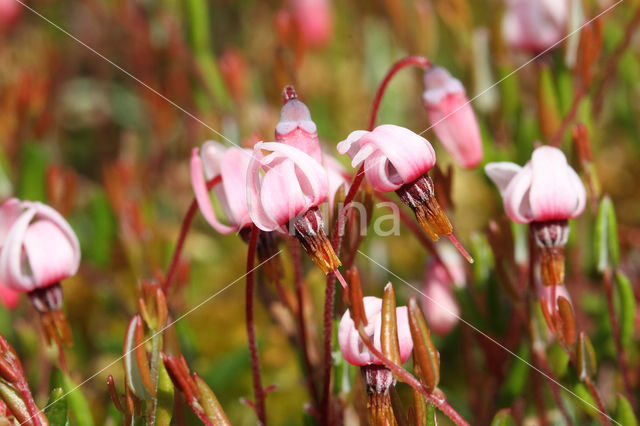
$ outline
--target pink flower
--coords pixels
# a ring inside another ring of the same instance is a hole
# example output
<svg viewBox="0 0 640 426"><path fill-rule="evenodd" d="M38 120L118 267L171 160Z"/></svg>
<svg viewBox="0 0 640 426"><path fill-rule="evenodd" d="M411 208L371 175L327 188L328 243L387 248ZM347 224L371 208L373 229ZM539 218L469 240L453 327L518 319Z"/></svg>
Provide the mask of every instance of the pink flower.
<svg viewBox="0 0 640 426"><path fill-rule="evenodd" d="M293 0L293 15L300 35L304 43L311 47L321 47L329 41L331 36L333 24L332 20L331 5L329 0Z"/></svg>
<svg viewBox="0 0 640 426"><path fill-rule="evenodd" d="M0 243L1 247L0 258L0 280L9 288L15 291L28 292L55 284L77 272L80 261L80 247L76 235L63 217L50 207L38 202L20 201L11 198L2 207L0 211Z"/></svg>
<svg viewBox="0 0 640 426"><path fill-rule="evenodd" d="M362 366L373 364L382 364L375 356L374 357L362 342L359 334L350 316L349 310L343 316L340 322L338 332L338 339L341 352L346 361L353 365ZM376 349L381 351L381 323L382 299L375 297L364 297L363 300L366 317L368 324L365 328L365 332L371 339ZM409 359L413 346L409 325L407 306L396 308L397 325L400 356L403 363Z"/></svg>
<svg viewBox="0 0 640 426"><path fill-rule="evenodd" d="M191 160L191 181L199 208L208 223L217 231L224 234L235 232L251 223L247 202L246 193L247 171L253 154L252 150L233 147L228 148L216 142L210 141L204 143L198 155L198 148L193 148ZM229 222L228 226L218 220L211 204L206 182L216 177L220 177L220 182L214 186L214 191L222 209Z"/></svg>
<svg viewBox="0 0 640 426"><path fill-rule="evenodd" d="M485 166L485 171L498 188L502 196L506 214L514 221L519 223L542 222L557 220L564 220L579 216L585 208L586 194L585 189L578 175L568 164L565 155L558 148L547 146L542 146L534 150L531 159L523 168L511 162L502 162L490 163Z"/></svg>
<svg viewBox="0 0 640 426"><path fill-rule="evenodd" d="M17 22L19 18L22 11L22 5L14 0L0 0L0 32L4 29L10 27Z"/></svg>
<svg viewBox="0 0 640 426"><path fill-rule="evenodd" d="M506 43L513 49L528 51L535 54L545 51L561 40L566 33L569 13L569 0L507 0L506 4L507 8L504 14L502 25L502 30Z"/></svg>
<svg viewBox="0 0 640 426"><path fill-rule="evenodd" d="M432 67L425 72L424 79L425 90L423 94L423 101L433 128L439 140L457 163L466 168L473 168L481 162L483 156L481 136L476 118L463 86L460 81L452 77L448 71L441 67Z"/></svg>
<svg viewBox="0 0 640 426"><path fill-rule="evenodd" d="M373 131L358 130L351 133L346 139L337 145L338 151L342 154L348 154L351 159L354 169L364 162L365 175L368 181L376 191L383 192L395 191L405 184L413 182L423 175L435 165L436 157L432 146L426 139L403 127L388 124L376 127Z"/></svg>
<svg viewBox="0 0 640 426"><path fill-rule="evenodd" d="M284 104L281 110L279 123L276 126L275 133L276 141L292 146L301 150L319 162L322 162L322 154L316 126L316 124L312 121L310 112L306 105L297 99L297 95L294 88L290 86L285 86L283 93Z"/></svg>
<svg viewBox="0 0 640 426"><path fill-rule="evenodd" d="M253 155L250 161L246 183L249 212L251 219L256 226L264 231L273 231L279 229L297 216L310 210L326 200L329 186L327 174L322 165L309 155L299 149L282 143L272 142L259 142L254 147ZM261 150L272 151L266 157Z"/></svg>

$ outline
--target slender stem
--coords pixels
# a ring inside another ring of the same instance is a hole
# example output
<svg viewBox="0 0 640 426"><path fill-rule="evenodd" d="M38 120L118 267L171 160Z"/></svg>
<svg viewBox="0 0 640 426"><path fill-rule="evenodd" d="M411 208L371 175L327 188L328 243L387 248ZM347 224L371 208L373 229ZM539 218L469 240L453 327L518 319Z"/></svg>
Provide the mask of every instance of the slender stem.
<svg viewBox="0 0 640 426"><path fill-rule="evenodd" d="M331 350L332 336L332 323L334 306L335 286L335 275L333 270L327 276L325 292L325 298L323 324L324 335L323 344L323 382L321 418L321 424L331 424L331 402L330 400L332 356Z"/></svg>
<svg viewBox="0 0 640 426"><path fill-rule="evenodd" d="M640 7L636 9L636 10L632 18L627 25L622 40L611 56L605 68L602 79L600 81L595 91L594 100L594 109L597 113L601 109L606 87L614 79L618 64L626 50L627 50L640 23Z"/></svg>
<svg viewBox="0 0 640 426"><path fill-rule="evenodd" d="M589 390L598 408L601 422L604 425L609 426L611 425L610 418L606 414L606 412L600 396L594 384L590 379L586 379L585 383Z"/></svg>
<svg viewBox="0 0 640 426"><path fill-rule="evenodd" d="M319 397L314 378L315 374L311 364L308 351L307 332L306 318L304 312L305 301L304 296L304 290L303 286L305 285L302 275L302 268L299 244L296 239L289 239L290 244L290 248L294 271L294 278L296 295L298 307L297 312L299 327L299 337L301 346L303 361L307 376L307 383L315 408L319 407Z"/></svg>
<svg viewBox="0 0 640 426"><path fill-rule="evenodd" d="M568 127L576 116L580 102L587 92L584 85L580 84L576 93L574 96L571 106L568 112L563 119L558 129L554 135L550 140L549 145L557 147L561 144L564 135Z"/></svg>
<svg viewBox="0 0 640 426"><path fill-rule="evenodd" d="M550 382L548 385L552 393L554 400L562 415L564 419L567 426L572 426L573 423L562 398L560 394L559 389L557 383ZM545 353L541 351L539 352L534 350L534 357L537 364L548 377L553 377L553 374L545 358Z"/></svg>
<svg viewBox="0 0 640 426"><path fill-rule="evenodd" d="M396 62L386 74L377 91L374 99L369 124L369 130L372 130L375 125L380 104L387 86L394 75L403 68L410 66L417 66L421 67L425 70L431 66L431 62L423 56L410 56Z"/></svg>
<svg viewBox="0 0 640 426"><path fill-rule="evenodd" d="M615 310L613 296L612 273L610 269L604 270L603 279L607 300L608 311L616 349L618 361L625 388L626 395L630 403L634 406L634 401L633 394L628 374L627 355L621 341L620 332L620 325Z"/></svg>
<svg viewBox="0 0 640 426"><path fill-rule="evenodd" d="M245 311L246 315L246 325L253 380L255 399L255 408L259 423L266 426L265 395L261 380L259 362L259 357L255 333L253 296L254 288L254 265L258 239L260 230L253 224L251 231L248 247L247 262L246 289L246 307Z"/></svg>
<svg viewBox="0 0 640 426"><path fill-rule="evenodd" d="M179 235L169 268L162 285L162 289L165 294L167 294L177 267L187 234L194 217L198 209L197 201L194 198L191 203L182 223ZM207 189L209 190L219 183L221 182L221 176L218 175L207 182Z"/></svg>

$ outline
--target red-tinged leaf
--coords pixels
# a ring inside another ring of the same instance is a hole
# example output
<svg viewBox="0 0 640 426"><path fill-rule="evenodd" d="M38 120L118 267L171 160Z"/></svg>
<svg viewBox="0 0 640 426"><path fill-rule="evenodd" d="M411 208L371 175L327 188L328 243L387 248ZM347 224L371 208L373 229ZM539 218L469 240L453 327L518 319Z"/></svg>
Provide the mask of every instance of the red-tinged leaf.
<svg viewBox="0 0 640 426"><path fill-rule="evenodd" d="M209 419L216 425L225 426L229 426L231 425L223 409L214 393L206 383L198 376L194 373L193 377L201 396L200 403Z"/></svg>
<svg viewBox="0 0 640 426"><path fill-rule="evenodd" d="M396 364L401 365L402 363L400 355L397 326L396 307L396 298L394 289L390 282L385 287L382 301L381 324L381 332L380 336L382 353L390 360Z"/></svg>
<svg viewBox="0 0 640 426"><path fill-rule="evenodd" d="M557 328L562 333L562 337L567 345L573 345L576 340L576 331L574 315L572 307L569 301L564 296L560 296L557 298L558 310L558 316L560 324Z"/></svg>
<svg viewBox="0 0 640 426"><path fill-rule="evenodd" d="M143 321L138 321L136 325L134 338L135 342L135 358L142 382L149 393L154 397L156 396L156 391L149 367L149 362L144 343L144 338Z"/></svg>
<svg viewBox="0 0 640 426"><path fill-rule="evenodd" d="M434 345L430 337L430 333L416 300L412 297L409 301L408 310L409 324L414 346L413 350L416 356L424 385L432 392L438 385L440 376L440 363L439 354Z"/></svg>
<svg viewBox="0 0 640 426"><path fill-rule="evenodd" d="M112 375L107 376L107 387L109 391L110 397L116 409L122 413L124 413L124 409L123 408L116 388L114 379Z"/></svg>
<svg viewBox="0 0 640 426"><path fill-rule="evenodd" d="M350 315L356 326L361 323L365 326L368 324L364 307L360 277L357 267L353 266L347 272L347 278L349 282L348 293L348 298L346 301L349 307Z"/></svg>
<svg viewBox="0 0 640 426"><path fill-rule="evenodd" d="M582 381L585 381L591 379L595 376L597 369L597 363L594 349L588 336L582 331L579 336L577 350L577 364L579 376Z"/></svg>

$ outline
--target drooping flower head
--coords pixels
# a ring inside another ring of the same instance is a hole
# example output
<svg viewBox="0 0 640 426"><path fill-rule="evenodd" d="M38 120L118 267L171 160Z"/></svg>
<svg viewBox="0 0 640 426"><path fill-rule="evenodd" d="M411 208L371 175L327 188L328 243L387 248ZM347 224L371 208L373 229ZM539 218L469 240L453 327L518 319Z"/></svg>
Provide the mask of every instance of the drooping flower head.
<svg viewBox="0 0 640 426"><path fill-rule="evenodd" d="M561 40L567 30L569 11L569 0L507 0L502 25L502 33L507 44L513 49L526 51L535 54L545 51Z"/></svg>
<svg viewBox="0 0 640 426"><path fill-rule="evenodd" d="M323 230L323 221L317 206L327 199L329 184L327 174L322 165L309 155L297 148L278 142L260 142L255 145L246 180L249 212L253 223L263 231L283 231L287 226L291 226L296 236L316 264L326 273L336 269L340 264ZM271 151L266 156L262 151Z"/></svg>
<svg viewBox="0 0 640 426"><path fill-rule="evenodd" d="M317 128L306 105L297 99L297 94L295 90L292 86L286 86L283 90L283 100L284 104L281 110L279 123L276 126L275 133L276 141L300 149L318 162L322 163L322 153L318 137Z"/></svg>
<svg viewBox="0 0 640 426"><path fill-rule="evenodd" d="M340 153L350 155L353 168L362 165L367 180L376 191L381 192L395 191L401 200L412 209L422 227L435 242L442 236L447 236L471 263L471 258L453 236L452 225L435 197L434 185L427 173L436 164L436 156L432 145L423 137L403 127L388 124L376 127L373 131L358 130L353 132L343 141L338 144L337 148Z"/></svg>
<svg viewBox="0 0 640 426"><path fill-rule="evenodd" d="M251 220L248 209L246 194L247 171L254 151L234 147L226 147L214 141L209 141L204 143L201 149L193 148L191 162L191 179L193 188L199 208L208 223L217 231L224 234L235 232L251 224ZM209 192L206 182L216 178L218 179L213 188L220 205L229 223L225 224L218 219L209 199Z"/></svg>
<svg viewBox="0 0 640 426"><path fill-rule="evenodd" d="M451 75L447 70L441 67L431 67L424 74L425 91L423 93L423 100L431 124L437 137L455 161L465 168L473 168L481 162L483 156L481 136L475 114L468 99L462 83Z"/></svg>
<svg viewBox="0 0 640 426"><path fill-rule="evenodd" d="M67 344L71 343L71 334L62 310L62 292L60 281L76 274L79 267L81 255L78 239L69 224L57 211L39 202L20 201L16 199L11 199L4 203L0 211L0 281L11 290L28 293L29 299L39 313L47 339Z"/></svg>
<svg viewBox="0 0 640 426"><path fill-rule="evenodd" d="M563 284L564 280L564 247L569 235L568 219L578 217L584 209L586 201L586 191L577 173L568 164L565 156L559 148L543 146L534 150L531 160L523 167L509 162L488 163L485 168L486 173L496 185L501 193L506 214L514 221L520 223L530 223L539 252L543 285Z"/></svg>
<svg viewBox="0 0 640 426"><path fill-rule="evenodd" d="M430 260L425 270L421 291L425 297L421 298L422 306L426 321L432 330L438 335L447 335L459 321L460 311L454 292L454 288L464 286L466 282L463 260L456 251L443 249L439 250L442 263L438 262L433 259Z"/></svg>
<svg viewBox="0 0 640 426"><path fill-rule="evenodd" d="M347 309L340 322L338 332L338 340L341 352L345 360L353 365L359 366L363 366L375 364L382 365L382 362L369 351L363 343L348 310ZM382 299L368 296L363 298L364 307L367 324L365 328L365 332L373 343L375 348L381 351L381 334L382 320L381 316L382 308ZM407 361L413 348L413 343L409 326L408 311L406 306L396 307L397 327L400 356L403 363Z"/></svg>

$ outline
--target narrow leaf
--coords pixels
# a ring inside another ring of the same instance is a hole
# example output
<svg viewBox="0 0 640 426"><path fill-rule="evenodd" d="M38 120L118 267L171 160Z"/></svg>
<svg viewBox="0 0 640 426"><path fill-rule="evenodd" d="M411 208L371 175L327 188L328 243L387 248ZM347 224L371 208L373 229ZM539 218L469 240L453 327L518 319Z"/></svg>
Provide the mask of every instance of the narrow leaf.
<svg viewBox="0 0 640 426"><path fill-rule="evenodd" d="M633 411L633 408L625 396L621 394L618 394L617 402L616 415L616 421L625 426L637 426L638 424L637 419Z"/></svg>
<svg viewBox="0 0 640 426"><path fill-rule="evenodd" d="M573 310L571 304L564 296L560 296L557 298L558 312L561 322L561 327L558 327L558 331L562 332L564 341L569 345L574 345L576 338L576 330Z"/></svg>
<svg viewBox="0 0 640 426"><path fill-rule="evenodd" d="M597 366L595 352L588 336L582 331L579 336L577 351L577 358L579 377L583 381L594 377L597 370Z"/></svg>
<svg viewBox="0 0 640 426"><path fill-rule="evenodd" d="M602 200L598 209L596 220L596 229L594 241L595 245L595 250L598 261L598 269L601 273L608 268L613 269L619 264L619 248L617 222L613 205L609 197L605 196Z"/></svg>
<svg viewBox="0 0 640 426"><path fill-rule="evenodd" d="M231 425L223 409L214 393L206 383L198 376L194 374L194 378L200 394L200 402L208 418L212 420L213 424L223 426L229 426Z"/></svg>
<svg viewBox="0 0 640 426"><path fill-rule="evenodd" d="M617 298L619 302L618 307L618 312L620 328L620 336L621 342L624 347L628 347L632 341L636 311L636 303L632 286L628 278L621 272L616 272L615 277Z"/></svg>
<svg viewBox="0 0 640 426"><path fill-rule="evenodd" d="M382 301L381 324L381 332L380 336L382 353L391 361L398 365L402 364L400 354L397 328L396 307L396 299L395 292L390 282L385 287Z"/></svg>
<svg viewBox="0 0 640 426"><path fill-rule="evenodd" d="M430 333L416 300L412 297L409 301L408 306L408 310L409 324L414 346L414 350L420 371L420 375L425 386L431 391L435 389L439 383L440 373L440 363L439 354L432 342L430 337Z"/></svg>
<svg viewBox="0 0 640 426"><path fill-rule="evenodd" d="M19 393L12 387L0 379L0 397L20 424L31 424L29 420L31 417L24 401Z"/></svg>
<svg viewBox="0 0 640 426"><path fill-rule="evenodd" d="M50 394L45 413L49 421L49 426L65 426L67 422L67 401L64 394L64 391L60 386L52 390Z"/></svg>
<svg viewBox="0 0 640 426"><path fill-rule="evenodd" d="M159 363L157 400L156 419L156 425L161 426L169 426L171 422L173 412L174 400L174 387L170 377L163 363Z"/></svg>
<svg viewBox="0 0 640 426"><path fill-rule="evenodd" d="M69 414L74 425L79 426L94 426L94 421L92 415L93 410L91 408L89 403L81 391L82 388L77 385L70 377L59 370L56 369L52 371L51 381L54 387L61 387L64 392Z"/></svg>

